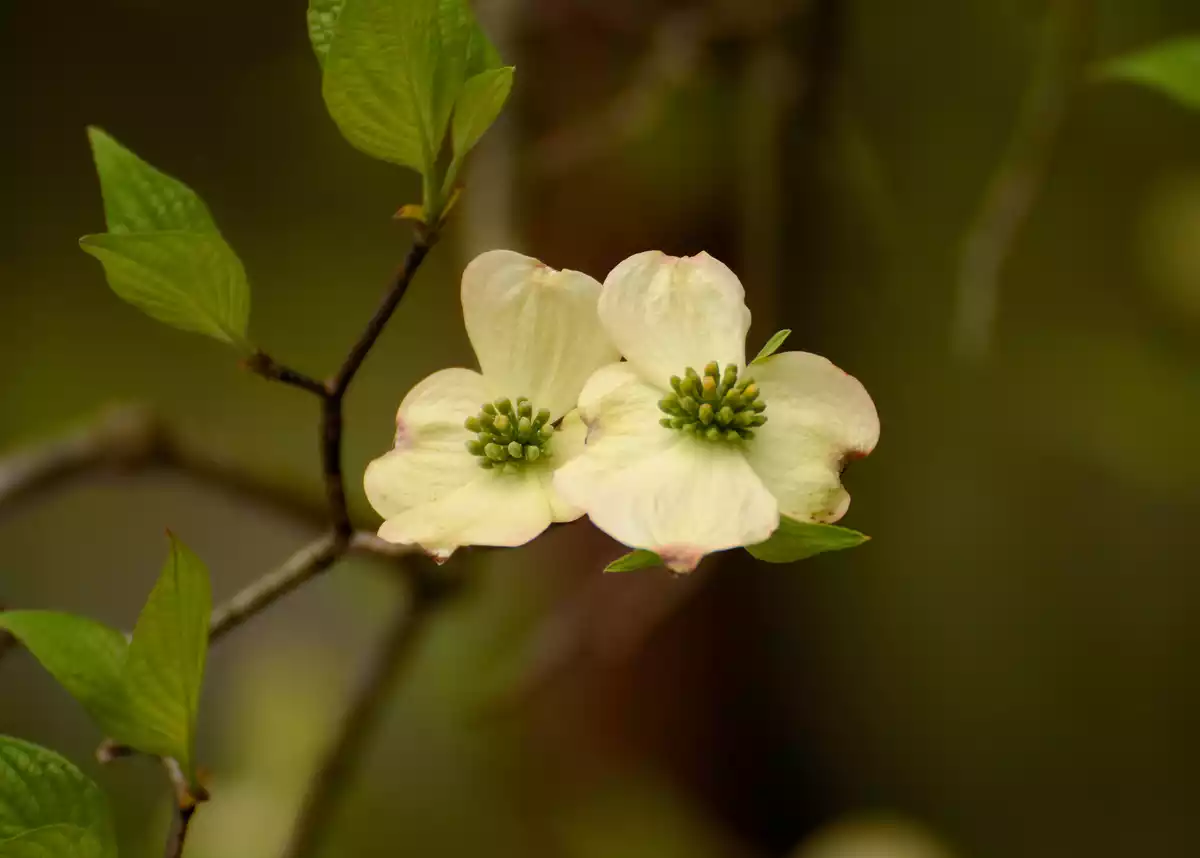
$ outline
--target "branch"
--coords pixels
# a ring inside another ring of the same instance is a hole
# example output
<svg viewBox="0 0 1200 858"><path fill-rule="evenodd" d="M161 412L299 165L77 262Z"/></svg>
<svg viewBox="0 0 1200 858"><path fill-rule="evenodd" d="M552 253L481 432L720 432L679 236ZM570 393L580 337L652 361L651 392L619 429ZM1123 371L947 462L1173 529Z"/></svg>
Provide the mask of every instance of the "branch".
<svg viewBox="0 0 1200 858"><path fill-rule="evenodd" d="M134 472L159 468L174 470L226 492L245 496L305 523L320 524L325 517L321 504L249 472L238 464L192 447L174 432L159 415L143 405L111 406L89 423L42 442L18 450L0 460L0 515L21 501L30 499L56 488L68 481L94 473L111 472Z"/></svg>
<svg viewBox="0 0 1200 858"><path fill-rule="evenodd" d="M354 534L348 508L342 469L343 402L350 385L399 304L437 237L436 230L423 229L418 231L404 262L397 270L378 308L334 376L322 383L287 367L259 350L245 364L246 368L265 378L298 387L318 396L322 402L321 436L322 468L334 537L340 545L347 543Z"/></svg>
<svg viewBox="0 0 1200 858"><path fill-rule="evenodd" d="M361 685L353 696L339 729L338 737L327 752L312 779L301 810L296 820L284 858L308 858L319 853L346 787L359 770L377 730L384 709L416 649L415 644L433 607L449 593L456 582L449 579L413 577L409 600L398 608Z"/></svg>
<svg viewBox="0 0 1200 858"><path fill-rule="evenodd" d="M1095 0L1053 0L1038 66L1023 99L1008 148L990 182L972 226L965 239L961 255L953 327L954 350L961 357L980 361L990 348L997 309L1000 277L1020 228L1029 215L1048 172L1053 152L1067 114L1067 109L1090 46Z"/></svg>

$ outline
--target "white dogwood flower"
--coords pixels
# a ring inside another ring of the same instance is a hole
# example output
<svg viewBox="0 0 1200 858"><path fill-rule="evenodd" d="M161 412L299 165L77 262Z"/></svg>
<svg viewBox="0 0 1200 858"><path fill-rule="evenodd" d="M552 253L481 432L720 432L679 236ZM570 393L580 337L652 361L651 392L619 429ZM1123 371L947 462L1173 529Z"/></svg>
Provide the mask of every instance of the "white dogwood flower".
<svg viewBox="0 0 1200 858"><path fill-rule="evenodd" d="M680 259L654 251L634 255L617 266L606 279L599 303L600 323L627 361L603 366L588 381L579 399L580 413L589 428L585 451L556 472L554 484L565 501L584 510L598 527L628 546L654 551L675 571L690 571L706 553L764 542L779 525L781 515L801 521L834 522L846 512L850 498L839 479L846 460L867 455L878 441L879 423L873 402L861 384L821 356L800 352L777 353L747 370L744 343L751 322L742 284L728 267L706 254Z"/></svg>
<svg viewBox="0 0 1200 858"><path fill-rule="evenodd" d="M367 497L384 520L378 535L389 542L418 545L441 560L463 545L517 546L533 539L554 522L575 520L583 511L560 500L552 485L553 472L582 450L586 430L574 408L583 385L596 369L619 358L597 320L600 283L580 272L554 270L536 260L511 251L490 251L474 259L463 273L461 294L466 328L482 372L459 368L441 370L423 380L406 395L399 408L394 449L369 464L364 480Z"/></svg>

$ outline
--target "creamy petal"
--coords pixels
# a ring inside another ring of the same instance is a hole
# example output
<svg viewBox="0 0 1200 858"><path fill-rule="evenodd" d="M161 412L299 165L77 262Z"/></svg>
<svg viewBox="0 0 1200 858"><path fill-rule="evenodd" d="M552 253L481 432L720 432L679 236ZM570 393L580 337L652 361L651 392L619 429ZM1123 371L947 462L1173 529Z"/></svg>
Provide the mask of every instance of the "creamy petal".
<svg viewBox="0 0 1200 858"><path fill-rule="evenodd" d="M566 415L556 431L551 444L552 458L548 461L549 467L538 470L550 501L552 518L555 523L573 521L585 515L583 510L568 503L560 497L553 487L553 468L559 468L584 452L587 427L580 417L578 410L573 410Z"/></svg>
<svg viewBox="0 0 1200 858"><path fill-rule="evenodd" d="M379 530L379 536L387 541L404 544L416 544L441 559L448 558L457 548L467 545L479 545L509 547L521 545L537 537L550 525L552 518L551 498L541 469L530 469L517 475L505 475L475 467L475 479L441 498L429 503L420 504L387 519Z"/></svg>
<svg viewBox="0 0 1200 858"><path fill-rule="evenodd" d="M628 546L656 551L681 572L691 568L706 553L764 541L779 524L776 501L736 447L699 441L660 426L654 389L637 381L615 388L598 401L585 453L555 471L554 486L566 501L585 510L595 525Z"/></svg>
<svg viewBox="0 0 1200 858"><path fill-rule="evenodd" d="M628 362L609 364L594 373L581 392L579 400L579 413L588 430L587 443L593 446L603 435L612 434L615 443L636 444L639 438L649 435L652 443L664 441L670 437L658 422L664 416L657 406L663 392L644 381Z"/></svg>
<svg viewBox="0 0 1200 858"><path fill-rule="evenodd" d="M741 370L745 364L745 341L750 322L742 284L729 268L704 252L694 257L675 258L654 250L627 258L608 275L599 302L599 316L611 340L646 382L665 388L671 375L681 375L688 366L700 371L710 361L735 364Z"/></svg>
<svg viewBox="0 0 1200 858"><path fill-rule="evenodd" d="M769 490L777 497L781 514L795 519L834 522L846 513L850 500L839 479L846 461L868 455L878 441L880 426L875 406L861 383L822 357L804 352L785 352L751 368L762 393L768 422L756 431L756 437L746 445L747 458Z"/></svg>
<svg viewBox="0 0 1200 858"><path fill-rule="evenodd" d="M406 395L399 408L394 449L369 464L364 477L364 488L371 505L384 518L399 514L417 505L436 501L474 480L479 470L476 460L464 447L471 435L463 426L466 417L477 412L486 395L482 375L463 369L448 369L437 372L423 380Z"/></svg>
<svg viewBox="0 0 1200 858"><path fill-rule="evenodd" d="M530 257L510 251L498 250L482 254L468 265L462 278L462 301L467 331L493 396L529 397L537 409L549 409L555 421L572 408L585 381L597 368L619 357L598 321L597 304L602 287L596 280L580 272L555 270Z"/></svg>

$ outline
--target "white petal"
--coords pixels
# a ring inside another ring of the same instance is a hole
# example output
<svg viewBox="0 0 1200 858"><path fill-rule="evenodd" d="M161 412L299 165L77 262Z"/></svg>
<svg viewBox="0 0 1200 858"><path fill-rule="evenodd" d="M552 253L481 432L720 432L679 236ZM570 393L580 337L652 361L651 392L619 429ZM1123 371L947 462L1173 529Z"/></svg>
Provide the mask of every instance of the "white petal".
<svg viewBox="0 0 1200 858"><path fill-rule="evenodd" d="M473 545L512 547L531 541L543 532L552 522L552 504L541 469L531 469L515 475L505 475L475 467L475 479L436 501L415 506L386 520L379 530L379 537L391 542L418 545L443 560L459 547Z"/></svg>
<svg viewBox="0 0 1200 858"><path fill-rule="evenodd" d="M583 385L592 372L619 356L598 322L597 307L601 286L595 279L575 271L557 271L532 258L510 251L499 250L483 253L468 265L462 278L462 300L467 331L493 396L528 397L536 409L549 409L555 421L573 407Z"/></svg>
<svg viewBox="0 0 1200 858"><path fill-rule="evenodd" d="M656 551L681 572L690 569L706 553L765 541L778 525L777 503L737 448L702 441L659 426L655 390L636 381L616 388L600 399L585 453L555 471L554 486L566 501L584 509L597 527L629 546Z"/></svg>
<svg viewBox="0 0 1200 858"><path fill-rule="evenodd" d="M705 253L689 258L673 258L655 250L633 256L619 264L607 277L599 304L599 316L613 343L648 383L665 387L671 375L682 375L688 366L702 372L706 363L735 364L740 370L745 364L745 342L751 315L745 305L743 285L728 267Z"/></svg>
<svg viewBox="0 0 1200 858"><path fill-rule="evenodd" d="M767 424L756 430L756 437L746 445L748 460L778 500L781 514L792 518L828 522L837 521L849 507L849 496L840 483L840 474L847 460L868 455L878 441L880 428L875 406L860 382L820 356L801 352L780 353L751 369L766 406Z"/></svg>
<svg viewBox="0 0 1200 858"><path fill-rule="evenodd" d="M610 432L631 440L647 434L658 442L667 439L658 421L664 416L659 410L657 404L664 392L645 382L629 363L622 362L608 365L594 373L582 390L579 399L579 414L589 430L588 443L593 444L603 435Z"/></svg>
<svg viewBox="0 0 1200 858"><path fill-rule="evenodd" d="M553 469L561 467L584 452L587 427L580 417L578 410L573 410L564 417L553 437L551 444L552 458L547 461L549 466L538 470L551 504L551 514L554 522L566 522L573 521L583 516L583 510L568 503L559 496L553 485Z"/></svg>
<svg viewBox="0 0 1200 858"><path fill-rule="evenodd" d="M364 486L368 499L376 511L385 518L399 514L415 506L436 501L475 479L479 470L476 460L464 447L471 436L464 426L465 418L476 413L487 397L483 379L478 373L463 369L446 369L427 377L406 395L397 413L397 429L394 449L369 464L364 477Z"/></svg>

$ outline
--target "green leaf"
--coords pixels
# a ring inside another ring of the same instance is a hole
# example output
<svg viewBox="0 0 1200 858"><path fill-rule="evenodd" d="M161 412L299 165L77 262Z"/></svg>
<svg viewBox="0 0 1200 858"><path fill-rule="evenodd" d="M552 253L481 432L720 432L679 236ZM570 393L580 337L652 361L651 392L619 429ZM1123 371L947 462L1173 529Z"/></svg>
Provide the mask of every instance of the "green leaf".
<svg viewBox="0 0 1200 858"><path fill-rule="evenodd" d="M783 344L792 332L790 329L783 329L773 335L762 348L755 358L751 362L752 365L764 361L775 353Z"/></svg>
<svg viewBox="0 0 1200 858"><path fill-rule="evenodd" d="M113 233L136 233L166 230L182 230L217 233L217 227L205 203L186 185L156 169L139 158L98 127L88 127L88 134L101 187L108 230Z"/></svg>
<svg viewBox="0 0 1200 858"><path fill-rule="evenodd" d="M625 572L665 565L662 559L657 553L648 550L638 549L619 558L606 566L603 572Z"/></svg>
<svg viewBox="0 0 1200 858"><path fill-rule="evenodd" d="M0 628L11 632L74 698L78 700L102 729L110 733L121 733L125 727L122 675L128 647L125 637L119 632L92 620L67 614L43 611L12 611L0 613Z"/></svg>
<svg viewBox="0 0 1200 858"><path fill-rule="evenodd" d="M1149 86L1174 99L1185 107L1200 109L1200 35L1169 40L1134 53L1111 60L1101 66L1100 77L1107 79L1125 80Z"/></svg>
<svg viewBox="0 0 1200 858"><path fill-rule="evenodd" d="M236 345L244 342L249 316L249 294L246 275L239 259L218 234L174 231L128 234L108 233L85 236L80 241L81 248L103 264L110 286L120 298L138 307L151 317L182 330L196 332Z"/></svg>
<svg viewBox="0 0 1200 858"><path fill-rule="evenodd" d="M144 752L175 759L187 775L194 781L194 741L200 694L206 662L209 621L212 608L209 575L203 561L171 535L171 553L157 583L139 617L129 649L124 678L130 721L136 727L136 735L122 737L127 743Z"/></svg>
<svg viewBox="0 0 1200 858"><path fill-rule="evenodd" d="M799 521L786 517L781 517L780 526L768 540L759 544L747 547L748 552L758 559L773 563L787 563L808 558L824 552L853 548L869 540L868 536L848 528L833 525Z"/></svg>
<svg viewBox="0 0 1200 858"><path fill-rule="evenodd" d="M453 108L467 78L499 63L494 50L481 31L465 0L345 0L324 63L323 93L329 112L345 137L355 146L371 156L416 169L426 178L427 188L437 186L437 162Z"/></svg>
<svg viewBox="0 0 1200 858"><path fill-rule="evenodd" d="M108 232L81 238L81 249L102 261L110 285L116 294L154 318L181 329L196 332L239 346L244 345L249 315L249 286L242 264L220 234L204 202L184 184L154 169L98 128L88 128L103 195Z"/></svg>
<svg viewBox="0 0 1200 858"><path fill-rule="evenodd" d="M323 65L335 33L337 21L345 4L345 0L310 0L307 17L310 40L319 62Z"/></svg>
<svg viewBox="0 0 1200 858"><path fill-rule="evenodd" d="M511 91L514 71L513 67L502 67L481 72L465 82L455 106L451 133L454 161L458 164L475 145L497 118Z"/></svg>
<svg viewBox="0 0 1200 858"><path fill-rule="evenodd" d="M116 858L117 848L109 806L100 789L73 765L57 754L32 744L0 736L0 858Z"/></svg>

